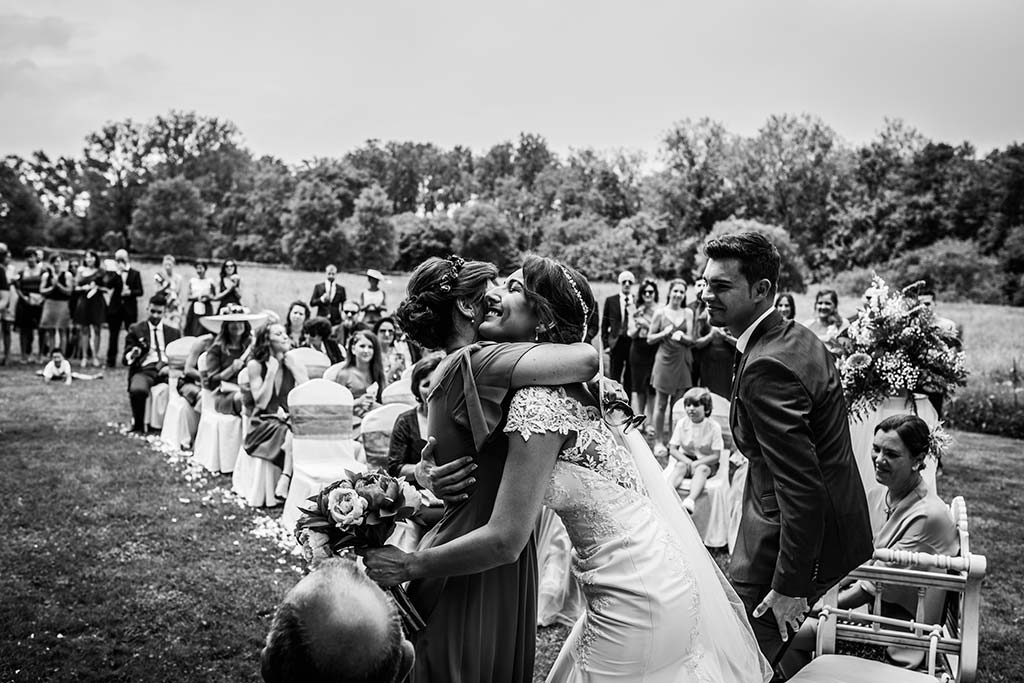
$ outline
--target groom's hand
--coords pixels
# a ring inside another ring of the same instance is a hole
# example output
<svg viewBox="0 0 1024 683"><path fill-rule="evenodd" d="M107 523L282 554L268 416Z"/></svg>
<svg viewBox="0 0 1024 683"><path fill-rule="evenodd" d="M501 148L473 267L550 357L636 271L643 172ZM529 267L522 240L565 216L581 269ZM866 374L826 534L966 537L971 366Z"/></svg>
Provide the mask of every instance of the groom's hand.
<svg viewBox="0 0 1024 683"><path fill-rule="evenodd" d="M772 589L753 612L753 616L758 619L770 609L773 611L781 637L784 642L788 640L787 626L791 627L794 632L798 632L808 610L807 598L799 597L795 598L783 595Z"/></svg>

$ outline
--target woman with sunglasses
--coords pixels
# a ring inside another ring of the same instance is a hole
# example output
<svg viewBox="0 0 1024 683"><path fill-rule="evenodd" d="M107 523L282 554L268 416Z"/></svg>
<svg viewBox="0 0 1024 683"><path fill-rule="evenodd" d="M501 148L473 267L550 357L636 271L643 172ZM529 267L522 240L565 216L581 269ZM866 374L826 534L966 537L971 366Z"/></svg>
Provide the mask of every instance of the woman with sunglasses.
<svg viewBox="0 0 1024 683"><path fill-rule="evenodd" d="M517 391L508 405L503 430L508 435L508 455L491 516L485 525L443 545L424 546L412 554L390 547L366 552L367 573L384 586L395 585L410 579L452 576L489 569L513 562L528 545L542 503L560 514L575 548L574 569L586 598L586 610L563 646L547 681L605 680L762 682L772 675L758 649L740 603L690 524L672 522L665 516L679 507L648 450L643 465L615 434L615 423L580 382L556 387L530 386ZM595 300L587 281L579 273L551 259L531 256L503 285L488 292L485 318L480 325L480 336L498 341L519 342L532 339L566 344L591 337L596 323ZM665 503L656 506L651 494Z"/></svg>
<svg viewBox="0 0 1024 683"><path fill-rule="evenodd" d="M652 382L652 374L658 347L648 344L646 340L655 314L658 308L659 294L658 287L654 280L646 279L640 285L635 313L629 319L627 334L634 340L630 347L629 360L631 371L633 398L633 410L639 415L647 413L649 404L653 409L654 397Z"/></svg>
<svg viewBox="0 0 1024 683"><path fill-rule="evenodd" d="M213 298L219 303L215 306L219 309L229 305L240 305L241 301L240 282L240 277L238 273L237 265L233 260L229 259L224 261L221 267L219 277L216 283L217 290Z"/></svg>

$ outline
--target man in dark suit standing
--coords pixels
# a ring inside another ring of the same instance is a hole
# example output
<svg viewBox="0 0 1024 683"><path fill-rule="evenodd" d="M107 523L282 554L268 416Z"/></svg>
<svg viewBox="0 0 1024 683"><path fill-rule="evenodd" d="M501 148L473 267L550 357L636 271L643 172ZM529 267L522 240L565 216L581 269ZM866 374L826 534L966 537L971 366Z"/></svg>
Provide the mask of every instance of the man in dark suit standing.
<svg viewBox="0 0 1024 683"><path fill-rule="evenodd" d="M128 391L133 420L132 432L146 433L145 406L151 389L154 385L167 382L168 373L166 345L182 336L178 329L163 322L166 302L163 296L159 294L152 297L149 302L148 318L129 327L125 344L125 362L129 366Z"/></svg>
<svg viewBox="0 0 1024 683"><path fill-rule="evenodd" d="M109 302L107 308L107 320L109 331L107 355L107 367L112 368L116 367L121 328L126 330L138 320L138 298L144 295L140 271L130 266L128 252L119 248L115 253L116 270L120 280L120 286L111 288Z"/></svg>
<svg viewBox="0 0 1024 683"><path fill-rule="evenodd" d="M628 361L631 339L627 334L630 315L635 315L635 304L631 291L635 279L630 271L622 271L618 277L621 292L605 299L602 316L600 333L603 346L609 356L609 377L623 385L628 392L631 387L631 373Z"/></svg>
<svg viewBox="0 0 1024 683"><path fill-rule="evenodd" d="M328 265L325 270L325 281L316 284L309 303L316 311L315 317L327 318L332 326L340 323L342 317L340 309L342 304L346 301L346 292L343 286L336 282L337 268L333 265Z"/></svg>
<svg viewBox="0 0 1024 683"><path fill-rule="evenodd" d="M773 661L788 638L787 627L798 629L808 609L828 588L872 555L872 538L866 499L851 447L846 404L833 356L809 329L784 319L773 308L780 268L780 256L774 245L760 233L747 232L711 240L705 248L709 260L704 272L707 284L702 296L708 307L711 325L726 327L737 339L738 358L732 393L730 424L737 448L749 461L739 533L730 565L730 576L747 612L762 652Z"/></svg>

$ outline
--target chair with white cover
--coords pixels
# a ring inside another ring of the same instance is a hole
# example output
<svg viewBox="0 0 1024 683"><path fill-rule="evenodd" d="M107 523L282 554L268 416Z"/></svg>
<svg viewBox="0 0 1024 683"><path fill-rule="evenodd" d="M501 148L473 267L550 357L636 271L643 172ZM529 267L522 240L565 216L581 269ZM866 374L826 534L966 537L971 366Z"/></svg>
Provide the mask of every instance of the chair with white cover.
<svg viewBox="0 0 1024 683"><path fill-rule="evenodd" d="M204 386L200 392L201 412L196 435L193 456L204 468L212 472L232 473L242 441L242 422L239 416L220 413L216 412L214 392ZM201 374L206 377L209 371L207 364L208 357L205 351L199 358L198 367Z"/></svg>
<svg viewBox="0 0 1024 683"><path fill-rule="evenodd" d="M410 377L405 377L389 384L384 389L381 396L381 401L383 405L394 404L401 404L409 406L413 406L417 403L412 390Z"/></svg>
<svg viewBox="0 0 1024 683"><path fill-rule="evenodd" d="M730 403L724 397L711 393L712 403L712 414L705 419L714 419L721 426L724 446L719 456L719 466L714 475L707 480L703 493L696 499L692 519L706 546L711 547L722 547L728 545L730 526L730 510L729 459L735 446L729 424L729 415ZM678 424L680 420L686 419L683 401L679 399L673 407L673 423ZM680 490L688 492L690 480L686 479Z"/></svg>
<svg viewBox="0 0 1024 683"><path fill-rule="evenodd" d="M962 552L956 557L876 548L873 560L853 571L849 577L873 582L876 588L876 597L871 613L836 608L839 587L833 587L826 595L817 626L815 659L789 680L793 683L864 683L882 681L889 683L933 683L937 680L973 683L977 673L981 584L986 572L986 557ZM907 670L885 662L835 654L837 641L853 642L924 652L926 671ZM913 588L917 595L916 614L912 620L881 616L881 601L886 588Z"/></svg>
<svg viewBox="0 0 1024 683"><path fill-rule="evenodd" d="M391 403L371 410L364 415L359 430L359 439L364 449L367 465L372 468L383 468L386 464L390 446L390 441L395 422L400 415L413 409L414 405Z"/></svg>
<svg viewBox="0 0 1024 683"><path fill-rule="evenodd" d="M273 507L281 503L275 492L282 470L271 461L251 456L244 451L244 438L250 426L253 404L250 387L248 368L243 368L238 374L238 384L243 397L242 404L242 433L243 439L240 445L232 477L232 491L244 499L249 507Z"/></svg>
<svg viewBox="0 0 1024 683"><path fill-rule="evenodd" d="M346 471L361 472L365 470L361 446L354 440L353 415L354 400L350 391L342 385L321 378L310 380L292 389L288 397L288 407L292 428L292 450L293 472L281 522L289 530L293 530L307 499L318 492L325 485L343 478Z"/></svg>
<svg viewBox="0 0 1024 683"><path fill-rule="evenodd" d="M177 391L178 380L183 374L184 366L196 337L182 337L165 346L169 373L167 386L168 400L161 430L161 440L175 448L190 449L196 434L199 418L198 414Z"/></svg>
<svg viewBox="0 0 1024 683"><path fill-rule="evenodd" d="M313 379L322 378L328 367L331 366L330 360L327 355L315 349L307 347L298 347L287 352L287 357L294 360L297 364L306 367L308 379Z"/></svg>

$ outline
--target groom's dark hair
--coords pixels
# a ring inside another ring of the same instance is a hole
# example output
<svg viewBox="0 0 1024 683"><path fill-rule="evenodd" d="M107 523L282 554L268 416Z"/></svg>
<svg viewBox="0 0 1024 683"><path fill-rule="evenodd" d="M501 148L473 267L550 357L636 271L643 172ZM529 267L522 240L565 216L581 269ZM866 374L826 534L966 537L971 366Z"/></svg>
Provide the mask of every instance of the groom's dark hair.
<svg viewBox="0 0 1024 683"><path fill-rule="evenodd" d="M781 258L778 250L772 242L762 233L753 230L734 234L728 234L708 241L705 246L705 253L708 258L717 260L734 259L739 262L739 271L751 285L765 278L772 284L772 293L777 289L781 268Z"/></svg>
<svg viewBox="0 0 1024 683"><path fill-rule="evenodd" d="M403 664L402 645L404 639L400 617L394 603L350 560L332 559L324 562L317 571L327 580L344 582L347 586L374 591L388 604L388 636L380 643L362 637L363 642L355 642L353 631L313 634L304 613L323 605L317 595L297 597L288 596L276 610L261 658L261 673L265 683L365 683L398 681ZM318 638L321 643L329 639L332 652L318 652L315 642Z"/></svg>

